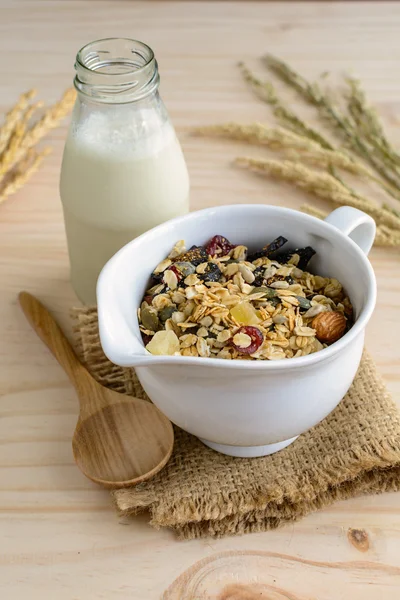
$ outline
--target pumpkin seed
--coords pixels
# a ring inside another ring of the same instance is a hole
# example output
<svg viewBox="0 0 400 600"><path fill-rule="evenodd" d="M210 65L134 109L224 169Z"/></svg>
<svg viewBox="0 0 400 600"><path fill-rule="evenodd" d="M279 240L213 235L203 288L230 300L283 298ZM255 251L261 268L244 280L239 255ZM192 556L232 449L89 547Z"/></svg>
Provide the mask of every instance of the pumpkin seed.
<svg viewBox="0 0 400 600"><path fill-rule="evenodd" d="M262 292L265 296L268 299L276 297L277 293L274 289L267 287L259 286L261 287L255 287L250 293L250 295L253 294Z"/></svg>
<svg viewBox="0 0 400 600"><path fill-rule="evenodd" d="M183 278L185 278L190 275L195 273L196 269L194 265L189 262L175 262L174 264L176 268L180 269L179 270L182 274Z"/></svg>
<svg viewBox="0 0 400 600"><path fill-rule="evenodd" d="M159 315L160 320L163 322L167 321L172 315L177 310L175 305L169 305L160 310Z"/></svg>
<svg viewBox="0 0 400 600"><path fill-rule="evenodd" d="M309 310L311 307L312 306L310 300L301 296L296 296L294 297L298 300L299 304L301 310Z"/></svg>
<svg viewBox="0 0 400 600"><path fill-rule="evenodd" d="M147 307L141 308L141 318L143 326L148 330L156 332L159 327L159 319L156 310L152 307Z"/></svg>

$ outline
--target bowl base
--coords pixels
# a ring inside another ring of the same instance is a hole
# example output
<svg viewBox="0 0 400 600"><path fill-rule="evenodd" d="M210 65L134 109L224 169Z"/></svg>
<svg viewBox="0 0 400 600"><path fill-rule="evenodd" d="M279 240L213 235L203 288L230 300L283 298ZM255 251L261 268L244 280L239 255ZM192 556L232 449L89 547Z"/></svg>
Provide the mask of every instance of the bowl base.
<svg viewBox="0 0 400 600"><path fill-rule="evenodd" d="M285 448L296 440L298 436L277 443L258 446L238 446L219 444L203 439L199 438L201 442L202 442L207 446L218 452L231 456L238 457L245 457L245 458L266 456L279 451Z"/></svg>

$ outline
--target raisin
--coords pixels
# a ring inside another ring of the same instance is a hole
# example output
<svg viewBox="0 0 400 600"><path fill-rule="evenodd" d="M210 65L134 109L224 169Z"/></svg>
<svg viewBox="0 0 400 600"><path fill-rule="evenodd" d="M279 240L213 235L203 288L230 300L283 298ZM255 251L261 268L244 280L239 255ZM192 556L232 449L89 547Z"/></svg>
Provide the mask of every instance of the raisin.
<svg viewBox="0 0 400 600"><path fill-rule="evenodd" d="M162 280L164 273L165 272L155 273L153 272L151 275L152 280L155 282L160 283Z"/></svg>
<svg viewBox="0 0 400 600"><path fill-rule="evenodd" d="M311 259L317 252L310 246L302 248L298 248L284 253L279 254L275 259L281 264L286 264L294 254L298 254L300 258L299 263L298 261L297 267L302 270L305 270L308 264Z"/></svg>
<svg viewBox="0 0 400 600"><path fill-rule="evenodd" d="M143 343L146 346L151 340L153 336L148 335L142 332L141 331L141 335Z"/></svg>
<svg viewBox="0 0 400 600"><path fill-rule="evenodd" d="M264 339L263 335L259 329L255 327L251 326L243 326L237 331L231 342L232 346L240 353L245 354L251 354L257 351L263 343ZM251 338L251 342L249 346L245 347L241 347L236 345L233 340L237 334L246 334Z"/></svg>
<svg viewBox="0 0 400 600"><path fill-rule="evenodd" d="M206 250L208 254L213 257L217 257L224 256L228 255L230 251L234 249L236 246L230 243L228 239L221 235L217 235L210 239L206 246Z"/></svg>
<svg viewBox="0 0 400 600"><path fill-rule="evenodd" d="M200 279L204 282L218 282L220 279L222 275L221 271L216 263L209 262L206 268L204 273L198 275L199 279Z"/></svg>
<svg viewBox="0 0 400 600"><path fill-rule="evenodd" d="M247 260L251 262L259 258L268 257L275 252L285 244L288 240L282 236L280 236L269 244L265 246L259 251L249 256Z"/></svg>
<svg viewBox="0 0 400 600"><path fill-rule="evenodd" d="M252 285L256 287L259 287L264 285L265 281L264 274L265 270L265 266L261 266L256 268L253 272L255 279Z"/></svg>

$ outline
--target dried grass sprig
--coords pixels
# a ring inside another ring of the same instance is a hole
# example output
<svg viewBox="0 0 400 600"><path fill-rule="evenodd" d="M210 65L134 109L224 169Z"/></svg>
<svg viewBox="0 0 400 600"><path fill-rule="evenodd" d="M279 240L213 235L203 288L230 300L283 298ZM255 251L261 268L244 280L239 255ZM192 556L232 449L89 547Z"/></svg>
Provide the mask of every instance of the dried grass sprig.
<svg viewBox="0 0 400 600"><path fill-rule="evenodd" d="M6 114L3 124L0 129L0 156L8 144L13 131L23 112L27 107L29 103L36 95L37 91L33 89L21 95L14 107Z"/></svg>
<svg viewBox="0 0 400 600"><path fill-rule="evenodd" d="M384 225L392 229L400 231L400 219L374 202L359 195L355 196L339 181L329 173L312 170L299 163L291 161L262 160L245 157L239 157L236 161L238 165L249 168L257 172L289 183L319 198L331 201L336 204L352 206L370 214L379 225Z"/></svg>
<svg viewBox="0 0 400 600"><path fill-rule="evenodd" d="M269 105L280 126L273 127L264 123L253 123L246 125L232 123L196 128L195 133L199 135L220 136L266 147L283 154L283 161L239 157L236 163L272 178L287 182L316 197L332 202L335 206L348 205L363 210L374 218L377 224L376 244L389 247L400 247L400 212L385 202L381 205L360 193L344 180L341 173L349 173L356 177L375 182L388 194L400 201L400 155L388 140L376 111L368 105L359 82L353 79L347 79L348 92L340 106L333 100L332 95L324 92L319 83L310 83L285 63L271 56L266 56L264 61L272 72L298 92L310 104L317 107L319 114L341 141L340 146L334 144L320 131L310 126L288 107L279 95L271 81L263 81L253 74L243 63L239 65L244 78L258 96ZM301 209L319 218L324 218L326 213L307 204ZM320 169L311 169L307 165ZM346 149L342 148L345 141Z"/></svg>
<svg viewBox="0 0 400 600"><path fill-rule="evenodd" d="M40 102L29 104L37 92L33 90L21 95L16 105L7 113L3 124L0 128L0 203L21 188L39 167L43 159L49 152L48 148L38 152L33 150L49 131L59 126L60 122L71 110L76 96L75 89L68 89L59 101L45 110L44 114L31 125L31 120L42 107L44 103Z"/></svg>
<svg viewBox="0 0 400 600"><path fill-rule="evenodd" d="M320 132L304 123L296 114L285 105L277 94L275 89L272 83L268 81L262 81L255 76L243 63L239 63L239 67L246 82L248 82L257 96L273 107L273 115L277 118L287 127L296 133L316 142L324 148L329 149L334 149L331 144Z"/></svg>
<svg viewBox="0 0 400 600"><path fill-rule="evenodd" d="M323 148L315 141L304 137L282 127L271 127L265 124L255 123L244 125L232 122L227 124L198 127L193 130L196 135L223 137L255 144L264 145L272 150L284 152L287 158L305 162L325 169L335 167L342 169L350 173L364 177L382 184L370 169L360 162L355 160L347 153L339 149L329 150Z"/></svg>
<svg viewBox="0 0 400 600"><path fill-rule="evenodd" d="M392 145L387 138L377 112L375 108L369 105L364 92L359 81L354 78L346 78L349 91L347 97L347 109L360 133L368 140L382 159L391 162L396 170L400 165L400 155Z"/></svg>
<svg viewBox="0 0 400 600"><path fill-rule="evenodd" d="M22 160L18 166L9 176L6 183L0 188L0 204L8 197L16 192L25 185L25 184L38 169L44 157L48 155L51 151L50 147L44 149L38 153L33 150L28 151L26 157Z"/></svg>
<svg viewBox="0 0 400 600"><path fill-rule="evenodd" d="M284 62L271 55L265 55L263 60L267 67L283 81L298 92L307 102L317 107L320 115L327 122L331 124L335 133L340 134L350 147L372 166L380 176L384 178L393 188L392 195L400 200L400 171L387 164L387 161L374 151L374 147L360 133L353 120L341 112L328 96L323 92L317 83L310 83L303 77L291 68Z"/></svg>

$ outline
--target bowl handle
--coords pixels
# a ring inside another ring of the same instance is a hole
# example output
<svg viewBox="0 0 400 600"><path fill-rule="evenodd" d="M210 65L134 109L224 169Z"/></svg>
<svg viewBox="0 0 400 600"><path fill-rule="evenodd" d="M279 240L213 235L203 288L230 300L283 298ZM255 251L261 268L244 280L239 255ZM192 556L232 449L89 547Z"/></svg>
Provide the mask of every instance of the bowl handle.
<svg viewBox="0 0 400 600"><path fill-rule="evenodd" d="M376 231L376 225L374 220L367 214L355 208L347 206L343 206L331 212L325 220L328 223L334 226L354 241L367 256L374 242Z"/></svg>

